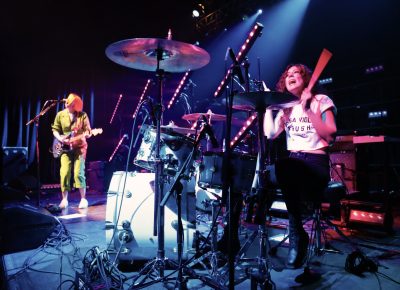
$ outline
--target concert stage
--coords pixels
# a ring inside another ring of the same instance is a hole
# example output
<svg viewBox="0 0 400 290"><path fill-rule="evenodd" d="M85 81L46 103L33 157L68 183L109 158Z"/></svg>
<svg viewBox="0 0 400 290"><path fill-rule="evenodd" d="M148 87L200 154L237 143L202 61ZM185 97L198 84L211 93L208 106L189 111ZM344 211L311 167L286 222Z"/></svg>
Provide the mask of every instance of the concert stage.
<svg viewBox="0 0 400 290"><path fill-rule="evenodd" d="M53 231L46 243L30 250L14 252L11 245L10 253L3 255L4 279L3 289L72 289L79 273L82 279L84 271L83 261L90 258L93 265L99 262L93 258L93 253L99 253L97 258L105 263L114 263L115 251L110 251L108 258L104 253L110 245L105 222L106 218L107 194L95 192L88 192L89 208L84 210L78 209L79 197L78 192L72 192L70 200L70 206L55 216L56 222L52 225ZM303 273L303 268L294 270L286 269L284 263L287 252L287 245L279 247L275 256L268 255L271 278L277 289L299 288L304 289L340 289L354 287L361 289L398 289L398 285L390 279L398 279L398 272L400 268L399 250L400 222L398 215L399 207L392 209L395 216L392 235L382 231L372 231L340 228L347 237L360 248L364 255L379 265L376 273L361 268L361 275L351 274L345 270L346 259L355 250L332 229L326 229L327 239L331 247L343 253L324 253L320 256L313 255L309 263L311 270L321 274L320 280L308 285L303 285L295 281L296 277ZM115 264L121 271L114 271L113 277L122 277L126 279L122 289L131 289L132 281L138 274L138 270L142 268L145 262L150 261L157 255L157 245L149 259L135 259L117 262ZM235 268L235 289L250 289L249 273L258 263L250 261L240 261ZM196 274L207 278L187 280L187 289L212 289L212 281L218 281L199 264L190 267ZM275 240L286 232L287 220L283 217L272 216L267 224L268 236L272 247L276 244ZM43 209L50 204L58 204L60 192L41 194L41 210L24 211L26 218L32 220L38 219L36 214L54 217ZM29 233L16 235L18 240L12 241L8 244L14 245L23 240L27 247L40 229L36 229L34 220ZM256 225L242 223L240 234L241 244L252 237L253 232L258 229ZM254 258L258 256L258 238L256 237L251 245L245 252L242 258ZM101 276L97 276L98 280L90 282L100 288L86 288L81 285L78 289L107 289ZM168 285L173 287L177 273L167 268L164 276L169 276ZM218 270L220 282L227 279L227 269L221 266ZM148 286L147 289L165 289L163 283L159 282ZM177 257L167 249L166 258L173 260ZM197 229L207 232L207 228L202 227L202 222L198 220ZM20 203L19 207L33 209L26 202ZM332 222L340 226L340 220L336 219ZM205 218L204 213L197 212L199 217ZM312 226L308 223L305 228L310 231ZM147 227L151 230L152 224L148 223ZM153 281L152 277L144 283ZM185 251L193 253L193 249Z"/></svg>

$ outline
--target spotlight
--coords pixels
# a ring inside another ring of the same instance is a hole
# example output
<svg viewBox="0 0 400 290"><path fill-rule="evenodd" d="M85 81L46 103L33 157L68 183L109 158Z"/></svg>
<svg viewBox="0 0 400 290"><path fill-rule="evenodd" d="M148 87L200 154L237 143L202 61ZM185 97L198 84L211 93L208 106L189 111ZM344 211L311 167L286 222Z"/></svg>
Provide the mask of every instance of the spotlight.
<svg viewBox="0 0 400 290"><path fill-rule="evenodd" d="M263 10L262 9L258 9L257 13L260 14L264 13L263 12Z"/></svg>
<svg viewBox="0 0 400 290"><path fill-rule="evenodd" d="M192 12L192 17L196 18L199 17L200 14L198 10L194 9Z"/></svg>

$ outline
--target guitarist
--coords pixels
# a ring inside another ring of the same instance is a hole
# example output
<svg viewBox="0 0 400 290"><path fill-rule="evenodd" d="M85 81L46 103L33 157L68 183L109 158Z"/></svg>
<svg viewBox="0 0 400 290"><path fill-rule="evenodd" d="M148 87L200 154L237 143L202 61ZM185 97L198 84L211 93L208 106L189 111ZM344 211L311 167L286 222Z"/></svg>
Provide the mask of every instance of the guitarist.
<svg viewBox="0 0 400 290"><path fill-rule="evenodd" d="M62 210L68 206L68 194L71 189L70 183L72 169L73 167L74 187L79 189L81 199L79 204L79 208L88 208L88 202L86 198L86 187L85 166L85 162L87 150L87 144L85 134L89 134L91 130L89 119L86 113L82 111L83 109L83 100L76 94L70 93L65 102L65 109L57 113L52 128L53 136L63 144L69 146L71 150L62 153L60 157L61 162L60 175L60 179L62 196L62 200L59 205ZM78 135L82 135L82 138L78 138L78 140L70 141L71 138Z"/></svg>

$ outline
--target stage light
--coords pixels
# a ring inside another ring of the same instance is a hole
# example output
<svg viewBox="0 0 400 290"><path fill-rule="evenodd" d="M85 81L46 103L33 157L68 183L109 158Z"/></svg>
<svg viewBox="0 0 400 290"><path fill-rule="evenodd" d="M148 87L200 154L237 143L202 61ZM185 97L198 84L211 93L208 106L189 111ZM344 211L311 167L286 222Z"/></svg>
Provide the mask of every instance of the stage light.
<svg viewBox="0 0 400 290"><path fill-rule="evenodd" d="M230 147L232 148L236 146L242 139L243 138L245 133L247 132L249 128L253 123L256 118L257 118L257 114L255 113L254 112L244 123L243 121L243 126L236 135L230 142Z"/></svg>
<svg viewBox="0 0 400 290"><path fill-rule="evenodd" d="M333 82L333 78L331 77L323 79L321 79L319 80L319 84L321 85L328 84Z"/></svg>
<svg viewBox="0 0 400 290"><path fill-rule="evenodd" d="M187 71L184 75L179 83L178 87L177 87L173 96L169 102L167 108L170 109L174 103L176 98L177 98L181 91L185 82L189 75L190 71Z"/></svg>
<svg viewBox="0 0 400 290"><path fill-rule="evenodd" d="M263 12L263 10L262 9L258 9L257 13L260 14L264 13Z"/></svg>
<svg viewBox="0 0 400 290"><path fill-rule="evenodd" d="M253 27L245 41L245 44L242 45L241 48L236 57L236 62L241 63L248 52L253 45L258 36L260 36L261 32L264 27L261 23L256 23ZM230 68L227 72L224 78L219 85L214 93L214 97L219 97L228 84L229 78L232 72L232 69L234 65L233 63Z"/></svg>
<svg viewBox="0 0 400 290"><path fill-rule="evenodd" d="M368 74L376 73L379 72L384 71L384 66L382 65L378 65L370 67L369 67L365 69L365 73Z"/></svg>
<svg viewBox="0 0 400 290"><path fill-rule="evenodd" d="M196 18L199 17L200 14L198 10L194 9L192 12L192 17Z"/></svg>
<svg viewBox="0 0 400 290"><path fill-rule="evenodd" d="M132 117L133 118L135 118L140 108L140 105L145 96L146 93L150 84L151 80L149 79L148 79L146 84L144 88L140 98L138 104L137 108L136 108L134 113Z"/></svg>
<svg viewBox="0 0 400 290"><path fill-rule="evenodd" d="M377 111L369 112L368 115L368 119L373 119L386 118L388 115L387 111L385 110L381 111Z"/></svg>
<svg viewBox="0 0 400 290"><path fill-rule="evenodd" d="M114 118L117 110L118 108L123 95L121 94L120 93L119 98L112 114L111 118L109 122L109 124L112 124Z"/></svg>
<svg viewBox="0 0 400 290"><path fill-rule="evenodd" d="M341 221L342 225L352 228L357 227L361 227L369 229L376 229L374 230L382 229L388 232L392 231L393 222L393 218L391 213L389 207L383 203L368 202L352 200L340 200L341 208Z"/></svg>

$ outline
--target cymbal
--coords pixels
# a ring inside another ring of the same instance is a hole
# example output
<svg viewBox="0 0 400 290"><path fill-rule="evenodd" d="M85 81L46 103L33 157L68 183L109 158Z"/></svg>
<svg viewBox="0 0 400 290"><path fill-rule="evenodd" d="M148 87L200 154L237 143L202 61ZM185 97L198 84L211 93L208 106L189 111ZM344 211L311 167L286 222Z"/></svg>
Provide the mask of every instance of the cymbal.
<svg viewBox="0 0 400 290"><path fill-rule="evenodd" d="M242 92L235 95L233 99L233 104L243 106L249 106L254 108L254 110L263 110L266 108L275 109L275 108L279 109L281 108L294 106L294 105L299 103L299 98L291 94L273 91L257 91L255 92Z"/></svg>
<svg viewBox="0 0 400 290"><path fill-rule="evenodd" d="M159 68L169 72L185 72L185 71L198 69L209 63L210 57L207 51L197 46L190 44L173 40L154 38L133 38L119 41L111 44L106 48L106 54L109 59L118 64L131 68L148 71L157 71L157 53L159 49L162 53L162 58L159 63Z"/></svg>
<svg viewBox="0 0 400 290"><path fill-rule="evenodd" d="M167 131L171 130L173 132L180 134L195 134L196 132L196 130L194 129L182 127L180 127L170 123L170 124L162 126L160 126L161 130L163 131Z"/></svg>
<svg viewBox="0 0 400 290"><path fill-rule="evenodd" d="M198 121L203 114L209 121L224 121L226 120L226 116L224 115L216 114L210 111L210 110L206 113L197 113L187 114L182 116L182 119L189 121Z"/></svg>

